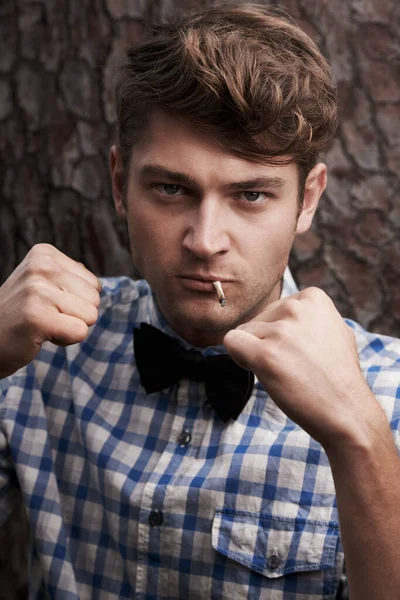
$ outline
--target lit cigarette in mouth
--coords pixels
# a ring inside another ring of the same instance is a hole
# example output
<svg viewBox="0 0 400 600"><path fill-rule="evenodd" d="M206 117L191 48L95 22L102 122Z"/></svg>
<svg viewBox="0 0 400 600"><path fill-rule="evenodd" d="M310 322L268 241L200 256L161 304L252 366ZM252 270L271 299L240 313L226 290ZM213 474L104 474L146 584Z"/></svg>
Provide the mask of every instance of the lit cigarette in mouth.
<svg viewBox="0 0 400 600"><path fill-rule="evenodd" d="M225 307L226 305L226 301L225 296L223 291L222 286L220 281L219 281L212 282L212 283L216 291L221 307Z"/></svg>

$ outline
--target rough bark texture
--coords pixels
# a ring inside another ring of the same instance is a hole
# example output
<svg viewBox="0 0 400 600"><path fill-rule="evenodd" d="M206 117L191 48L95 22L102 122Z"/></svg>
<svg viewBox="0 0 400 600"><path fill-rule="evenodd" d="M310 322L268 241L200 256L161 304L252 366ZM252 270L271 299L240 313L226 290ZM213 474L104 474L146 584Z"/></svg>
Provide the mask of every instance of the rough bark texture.
<svg viewBox="0 0 400 600"><path fill-rule="evenodd" d="M191 6L212 4L211 0L82 0L75 2L60 0L3 0L0 4L0 36L3 42L0 57L0 150L1 172L0 229L0 284L6 278L35 243L48 242L75 259L83 262L98 275L132 274L132 268L125 227L114 215L107 162L108 149L115 136L115 118L112 89L115 69L126 46L141 39L144 28L149 21ZM369 328L393 335L400 335L400 205L399 198L400 178L400 4L395 0L289 0L281 2L315 40L332 63L339 89L341 122L336 141L325 157L330 173L329 186L311 231L296 240L291 260L292 271L301 288L317 284L329 293L343 315L353 317ZM9 566L24 571L24 562L13 551L0 554L0 598L17 598L17 589L22 580ZM0 534L0 547L20 544L15 530L10 526Z"/></svg>

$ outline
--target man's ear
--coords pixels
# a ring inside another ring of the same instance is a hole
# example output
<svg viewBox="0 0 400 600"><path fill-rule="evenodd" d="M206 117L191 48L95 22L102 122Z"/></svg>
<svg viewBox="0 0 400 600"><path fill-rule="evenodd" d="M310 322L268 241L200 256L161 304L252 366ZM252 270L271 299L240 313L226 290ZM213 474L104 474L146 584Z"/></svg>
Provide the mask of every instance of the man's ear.
<svg viewBox="0 0 400 600"><path fill-rule="evenodd" d="M304 192L304 198L301 212L298 219L296 229L296 235L306 232L310 228L315 213L319 203L320 198L326 187L327 181L327 166L323 163L317 163L311 170L307 177Z"/></svg>
<svg viewBox="0 0 400 600"><path fill-rule="evenodd" d="M119 216L125 219L127 215L123 191L124 187L123 174L123 165L120 147L113 145L110 150L109 160L112 183L112 189L115 207Z"/></svg>

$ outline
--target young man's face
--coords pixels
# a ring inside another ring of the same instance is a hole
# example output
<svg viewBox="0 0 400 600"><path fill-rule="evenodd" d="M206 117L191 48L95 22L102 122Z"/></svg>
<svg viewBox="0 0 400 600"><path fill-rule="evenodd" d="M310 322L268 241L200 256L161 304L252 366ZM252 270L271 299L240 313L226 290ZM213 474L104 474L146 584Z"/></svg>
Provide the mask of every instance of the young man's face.
<svg viewBox="0 0 400 600"><path fill-rule="evenodd" d="M118 148L114 147L111 152L111 165L115 201L118 213L127 219L133 261L154 292L161 312L173 328L184 338L196 346L204 347L221 343L227 331L253 318L280 295L281 281L295 234L308 229L326 180L325 165L317 165L308 177L302 214L298 217L298 173L296 165L266 166L246 161L228 153L215 141L190 125L162 113L153 115L147 135L133 149L125 198L121 198L122 164ZM227 304L221 308L211 281L221 280Z"/></svg>

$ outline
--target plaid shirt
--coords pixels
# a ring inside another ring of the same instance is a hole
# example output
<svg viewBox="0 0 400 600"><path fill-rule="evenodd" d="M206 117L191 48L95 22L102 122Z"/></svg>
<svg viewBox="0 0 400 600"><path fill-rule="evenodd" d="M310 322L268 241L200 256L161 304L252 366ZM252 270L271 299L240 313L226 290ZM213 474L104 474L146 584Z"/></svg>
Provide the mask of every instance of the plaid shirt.
<svg viewBox="0 0 400 600"><path fill-rule="evenodd" d="M99 320L83 343L64 348L46 343L35 361L0 383L0 517L6 520L17 497L22 494L31 525L30 598L114 600L119 598L200 600L209 599L328 600L336 597L344 563L332 475L322 447L280 411L257 381L251 399L237 420L224 423L207 403L203 383L185 380L164 391L147 395L141 387L133 353L132 328L143 321L177 337L159 313L147 282L117 278L104 280ZM369 384L387 412L395 436L399 428L400 402L400 341L367 332L351 321L357 340L361 365ZM297 290L287 270L282 297ZM204 349L205 354L224 352L222 347Z"/></svg>

